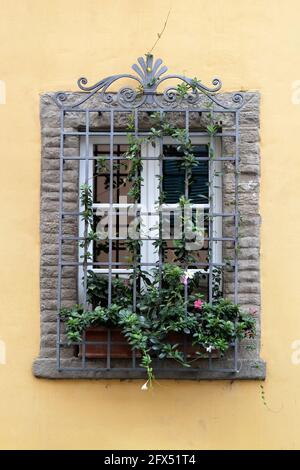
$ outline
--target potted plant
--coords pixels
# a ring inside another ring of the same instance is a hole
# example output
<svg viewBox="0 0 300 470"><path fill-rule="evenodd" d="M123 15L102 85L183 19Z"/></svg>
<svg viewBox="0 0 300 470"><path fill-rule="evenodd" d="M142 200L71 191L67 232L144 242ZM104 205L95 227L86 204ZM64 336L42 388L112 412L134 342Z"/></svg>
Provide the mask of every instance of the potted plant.
<svg viewBox="0 0 300 470"><path fill-rule="evenodd" d="M67 338L71 342L81 342L84 330L93 338L101 341L105 332L104 328L111 328L116 337L127 342L126 349L116 350L115 357L129 357L133 348L141 357L141 364L147 371L149 384L153 379L153 372L152 363L154 356L160 360L173 359L186 367L190 366L189 361L196 357L203 357L204 353L213 353L224 354L237 338L252 337L255 332L255 320L252 315L242 311L239 305L223 298L219 298L210 303L203 300L202 296L194 292L192 275L178 266L170 264L165 264L161 271L156 267L151 275L143 273L143 281L137 295L136 311L133 310L131 280L115 280L112 300L112 304L108 307L106 303L107 296L104 278L93 273L90 278L88 290L92 308L86 311L80 304L68 309L62 309L60 313L61 318L65 321ZM86 346L86 357L105 357L107 348L96 351ZM186 299L184 293L186 283L190 283L189 288L190 293ZM183 351L183 341L184 335L187 340L187 351ZM160 290L157 286L161 275ZM181 336L182 342L177 341Z"/></svg>

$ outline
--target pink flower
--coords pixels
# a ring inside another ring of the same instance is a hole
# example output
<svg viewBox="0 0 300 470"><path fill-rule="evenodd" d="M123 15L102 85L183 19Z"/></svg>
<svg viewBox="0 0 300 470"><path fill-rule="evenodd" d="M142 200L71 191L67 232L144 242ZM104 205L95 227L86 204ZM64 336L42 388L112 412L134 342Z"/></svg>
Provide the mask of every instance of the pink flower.
<svg viewBox="0 0 300 470"><path fill-rule="evenodd" d="M199 311L202 307L204 302L202 300L198 299L199 300L194 301L194 307L195 309L199 309Z"/></svg>
<svg viewBox="0 0 300 470"><path fill-rule="evenodd" d="M249 314L255 316L257 312L257 309L253 308L255 307L250 307L249 310Z"/></svg>
<svg viewBox="0 0 300 470"><path fill-rule="evenodd" d="M187 285L188 283L188 279L184 274L180 279L182 284Z"/></svg>

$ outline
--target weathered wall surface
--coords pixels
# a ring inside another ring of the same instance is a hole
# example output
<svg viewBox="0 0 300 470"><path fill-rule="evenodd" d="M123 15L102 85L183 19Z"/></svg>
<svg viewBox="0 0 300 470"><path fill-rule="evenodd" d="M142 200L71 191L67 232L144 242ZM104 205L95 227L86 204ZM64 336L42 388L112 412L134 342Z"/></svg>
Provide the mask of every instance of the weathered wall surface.
<svg viewBox="0 0 300 470"><path fill-rule="evenodd" d="M0 246L1 255L0 276L1 307L0 316L0 448L300 448L300 439L298 430L300 369L292 360L293 344L300 336L298 269L300 258L297 246L300 233L299 151L300 107L295 89L300 78L299 54L300 48L299 18L300 6L298 0L218 0L210 4L201 0L172 1L117 0L113 2L66 0L25 0L12 3L0 0L0 70L1 90L6 89L6 104L0 104L1 209ZM40 247L39 224L41 164L41 145L38 95L60 89L75 90L77 77L87 76L92 83L107 75L127 71L136 58L149 50L172 4L172 10L166 31L154 53L163 58L170 71L196 76L207 84L216 74L222 79L225 91L240 90L259 91L261 96L261 189L260 193L261 235L262 355L268 366L267 379L264 385L268 408L262 404L258 382L189 382L163 381L148 393L140 391L141 382L97 381L50 381L34 378L31 369L33 359L38 356L40 339L40 296L39 277Z"/></svg>

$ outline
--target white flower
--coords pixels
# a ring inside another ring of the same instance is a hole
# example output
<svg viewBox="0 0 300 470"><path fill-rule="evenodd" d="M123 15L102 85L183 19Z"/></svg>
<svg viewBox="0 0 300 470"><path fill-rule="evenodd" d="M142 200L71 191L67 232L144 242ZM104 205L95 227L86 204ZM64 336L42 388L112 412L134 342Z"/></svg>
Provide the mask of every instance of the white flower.
<svg viewBox="0 0 300 470"><path fill-rule="evenodd" d="M188 279L193 279L194 275L194 272L190 271L191 270L187 270L184 272L184 276Z"/></svg>
<svg viewBox="0 0 300 470"><path fill-rule="evenodd" d="M207 352L211 353L214 348L211 344L210 347L209 345L206 349Z"/></svg>
<svg viewBox="0 0 300 470"><path fill-rule="evenodd" d="M148 381L146 382L142 385L141 390L146 391L148 390Z"/></svg>

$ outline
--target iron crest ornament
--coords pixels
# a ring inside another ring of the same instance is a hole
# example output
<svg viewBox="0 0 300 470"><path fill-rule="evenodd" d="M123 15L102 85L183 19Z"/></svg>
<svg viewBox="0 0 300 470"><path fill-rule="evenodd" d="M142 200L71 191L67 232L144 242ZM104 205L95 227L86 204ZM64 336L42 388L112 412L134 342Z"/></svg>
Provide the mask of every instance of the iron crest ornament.
<svg viewBox="0 0 300 470"><path fill-rule="evenodd" d="M123 108L139 108L143 106L149 106L161 108L176 108L181 105L196 105L204 96L219 107L225 109L238 109L242 107L244 103L244 96L240 93L236 93L231 97L232 104L223 103L216 97L216 93L220 91L222 86L222 81L218 78L212 79L212 87L208 87L195 78L192 78L177 74L169 74L165 75L168 69L163 63L162 58L154 59L153 54L146 54L145 59L142 57L137 58L137 63L133 64L131 68L137 74L119 74L109 76L92 85L88 85L88 79L84 77L79 78L77 83L80 90L84 95L79 101L68 106L68 93L64 92L58 92L55 96L55 100L58 106L62 108L77 108L94 96L98 94L101 101L109 105L119 106ZM126 86L121 88L116 92L110 91L110 87L116 82L123 79L132 80L136 82L136 87ZM169 81L177 80L177 85L172 85L160 92L157 88L164 82Z"/></svg>

